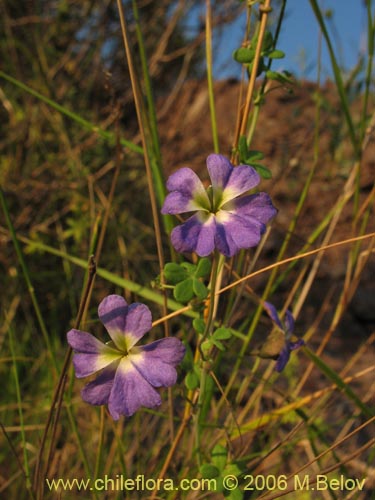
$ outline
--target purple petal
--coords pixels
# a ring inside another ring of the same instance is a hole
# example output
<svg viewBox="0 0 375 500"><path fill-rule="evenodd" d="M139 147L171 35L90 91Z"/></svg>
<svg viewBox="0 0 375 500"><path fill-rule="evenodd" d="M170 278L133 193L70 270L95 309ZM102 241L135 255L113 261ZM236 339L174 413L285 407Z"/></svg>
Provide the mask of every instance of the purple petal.
<svg viewBox="0 0 375 500"><path fill-rule="evenodd" d="M292 350L290 351L295 350L304 345L305 345L305 343L303 339L300 339L295 342L289 342L289 349Z"/></svg>
<svg viewBox="0 0 375 500"><path fill-rule="evenodd" d="M268 302L264 302L263 307L264 305L264 308L267 312L273 322L282 330L284 330L284 328L281 322L278 314L276 309L272 304Z"/></svg>
<svg viewBox="0 0 375 500"><path fill-rule="evenodd" d="M281 372L285 367L289 360L290 356L290 350L287 344L286 344L279 356L275 365L275 369L277 372Z"/></svg>
<svg viewBox="0 0 375 500"><path fill-rule="evenodd" d="M123 358L116 372L108 403L108 407L111 414L115 420L119 419L120 415L131 416L142 406L149 408L153 408L161 404L161 399L158 393L142 376L128 358Z"/></svg>
<svg viewBox="0 0 375 500"><path fill-rule="evenodd" d="M254 218L248 217L246 218L237 216L237 214L223 211L219 211L216 218L217 224L216 245L220 252L227 256L233 256L241 249L257 246L265 229L264 224Z"/></svg>
<svg viewBox="0 0 375 500"><path fill-rule="evenodd" d="M206 161L208 170L210 177L213 190L223 191L233 170L233 166L230 162L225 156L217 154L212 154L208 156Z"/></svg>
<svg viewBox="0 0 375 500"><path fill-rule="evenodd" d="M284 318L285 332L287 336L291 335L294 330L294 318L292 314L289 310L286 310Z"/></svg>
<svg viewBox="0 0 375 500"><path fill-rule="evenodd" d="M106 345L104 344L92 335L90 333L74 329L71 329L67 334L67 339L70 346L76 351L87 353L93 353L97 354L102 352L102 347Z"/></svg>
<svg viewBox="0 0 375 500"><path fill-rule="evenodd" d="M152 325L152 319L150 310L146 305L139 303L135 303L127 306L125 301L122 297L115 295L110 295L102 301L99 307L99 315L100 319L103 323L117 348L124 352L128 352L131 347L151 329Z"/></svg>
<svg viewBox="0 0 375 500"><path fill-rule="evenodd" d="M250 166L245 165L241 165L234 168L228 180L223 192L223 196L222 205L229 201L252 189L259 184L260 180L259 174Z"/></svg>
<svg viewBox="0 0 375 500"><path fill-rule="evenodd" d="M290 358L290 352L297 349L306 343L304 341L303 339L299 339L299 340L295 342L291 342L287 341L284 348L283 349L280 354L276 363L275 368L276 371L281 372L285 367Z"/></svg>
<svg viewBox="0 0 375 500"><path fill-rule="evenodd" d="M104 325L116 346L120 349L123 349L123 335L125 331L125 321L128 309L128 306L124 298L118 295L109 295L102 300L98 308L98 314L101 321Z"/></svg>
<svg viewBox="0 0 375 500"><path fill-rule="evenodd" d="M271 200L268 194L262 192L257 194L245 196L229 202L227 206L223 205L223 210L228 210L242 217L247 217L249 216L256 219L265 224L273 217L277 214L277 209L273 205Z"/></svg>
<svg viewBox="0 0 375 500"><path fill-rule="evenodd" d="M197 204L191 197L190 195L187 195L178 191L175 191L167 195L160 213L165 214L179 214L201 209L202 207Z"/></svg>
<svg viewBox="0 0 375 500"><path fill-rule="evenodd" d="M67 333L68 342L74 350L73 363L75 370L76 377L79 378L85 377L94 373L108 366L114 361L119 359L122 357L122 353L115 349L101 342L90 334L89 333L73 329Z"/></svg>
<svg viewBox="0 0 375 500"><path fill-rule="evenodd" d="M152 385L156 387L169 387L176 383L177 373L174 367L181 362L185 354L185 347L181 341L176 338L169 337L151 343L145 346L139 348L142 352L144 356L142 358L138 357L132 362L145 379Z"/></svg>
<svg viewBox="0 0 375 500"><path fill-rule="evenodd" d="M118 363L114 363L114 364L103 370L96 378L96 379L89 383L82 389L81 394L83 400L90 404L95 405L101 405L108 404L108 402L114 379Z"/></svg>
<svg viewBox="0 0 375 500"><path fill-rule="evenodd" d="M209 207L209 201L208 196L201 181L195 172L189 168L185 167L180 169L170 176L167 182L167 188L171 193L175 192L179 193L179 196L175 195L173 197L167 196L162 209L162 213L168 213L173 214L182 212L176 211L180 209L185 212L201 208L202 202L205 207ZM197 203L198 199L201 203ZM172 205L176 202L176 206Z"/></svg>
<svg viewBox="0 0 375 500"><path fill-rule="evenodd" d="M210 215L204 220L201 219L206 215L199 212L191 217L183 224L174 228L171 234L171 241L175 249L180 253L187 252L195 252L200 256L207 256L214 250L215 246L214 237L215 239L216 226L214 215Z"/></svg>
<svg viewBox="0 0 375 500"><path fill-rule="evenodd" d="M230 231L226 231L226 227L222 224L217 224L217 228L215 238L215 245L219 252L227 257L231 257L235 255L240 250L233 240Z"/></svg>

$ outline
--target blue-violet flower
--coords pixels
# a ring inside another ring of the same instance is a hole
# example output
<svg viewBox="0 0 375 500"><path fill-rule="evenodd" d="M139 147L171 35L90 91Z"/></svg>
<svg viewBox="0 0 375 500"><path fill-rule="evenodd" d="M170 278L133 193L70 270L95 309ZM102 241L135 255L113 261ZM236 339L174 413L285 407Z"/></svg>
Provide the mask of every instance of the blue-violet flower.
<svg viewBox="0 0 375 500"><path fill-rule="evenodd" d="M207 256L215 249L227 257L235 255L239 250L256 246L265 230L265 225L277 212L268 195L262 192L250 195L245 193L257 186L260 181L260 176L253 167L246 165L241 165L234 167L226 157L218 154L210 154L207 159L207 166L212 185L206 190L201 181L194 171L187 167L181 168L169 177L167 184L168 194L162 208L162 214L179 214L191 212L196 212L181 225L174 228L171 234L171 240L174 247L178 252L195 252L200 256Z"/></svg>
<svg viewBox="0 0 375 500"><path fill-rule="evenodd" d="M306 344L303 339L299 339L295 342L290 341L294 328L294 319L292 313L288 310L286 310L285 315L282 322L275 308L272 304L268 302L264 302L264 307L271 319L278 328L284 333L285 337L285 342L284 346L279 355L275 367L276 371L280 372L284 369L286 365L289 360L291 351L292 351Z"/></svg>
<svg viewBox="0 0 375 500"><path fill-rule="evenodd" d="M169 387L176 383L177 375L175 367L182 359L185 353L185 347L179 339L170 337L155 341L143 346L134 346L152 327L151 312L146 305L139 303L128 305L122 296L115 295L109 295L101 302L98 309L99 318L104 325L112 340L105 345L89 333L74 329L70 330L67 334L68 342L74 351L73 362L77 378L82 378L101 370L96 379L86 385L82 391L82 398L87 402L93 405L101 405L108 404L109 412L116 421L121 415L130 416L142 406L149 408L153 408L161 404L160 394L153 387Z"/></svg>

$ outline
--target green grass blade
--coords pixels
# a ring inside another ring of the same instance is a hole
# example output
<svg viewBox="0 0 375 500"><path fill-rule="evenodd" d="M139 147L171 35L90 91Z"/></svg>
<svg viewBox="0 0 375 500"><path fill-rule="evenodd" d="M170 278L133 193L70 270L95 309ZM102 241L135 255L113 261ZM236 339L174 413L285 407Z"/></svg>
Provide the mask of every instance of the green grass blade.
<svg viewBox="0 0 375 500"><path fill-rule="evenodd" d="M360 150L351 113L345 88L341 73L328 31L325 24L321 10L318 4L317 0L310 0L310 3L315 15L327 45L336 84L345 118L348 126L349 134L355 154L359 159L360 155Z"/></svg>
<svg viewBox="0 0 375 500"><path fill-rule="evenodd" d="M9 325L9 344L12 358L13 362L14 384L17 400L19 418L20 432L23 454L24 469L26 482L26 486L27 490L31 490L30 470L27 451L27 444L25 432L24 427L24 423L22 407L22 399L20 386L17 366L15 346L14 343L14 335L13 330L11 325Z"/></svg>
<svg viewBox="0 0 375 500"><path fill-rule="evenodd" d="M304 351L306 354L322 373L330 380L351 399L366 417L369 418L373 417L375 415L375 411L371 409L364 403L361 400L354 392L342 379L337 373L324 362L321 358L314 354L311 350L306 347Z"/></svg>
<svg viewBox="0 0 375 500"><path fill-rule="evenodd" d="M42 335L54 368L55 375L57 375L58 371L56 359L54 351L53 351L49 336L39 305L31 279L29 271L20 245L13 226L6 201L3 191L0 186L0 203L2 207L7 225L12 239L16 254L22 270L22 272L34 309Z"/></svg>
<svg viewBox="0 0 375 500"><path fill-rule="evenodd" d="M97 133L99 137L112 143L115 144L116 139L115 134L104 130L88 121L84 119L80 116L38 92L27 85L0 70L0 77L11 83L31 95L50 106L57 111L71 119L89 131ZM124 139L120 139L121 145L136 153L143 154L143 149L130 141Z"/></svg>
<svg viewBox="0 0 375 500"><path fill-rule="evenodd" d="M115 274L102 268L98 267L96 271L97 275L111 283L117 285L134 293L139 296L156 304L160 305L164 305L164 299L162 294L154 291L131 280L118 276ZM86 260L73 256L62 251L42 243L33 241L22 236L21 241L32 246L36 250L44 251L67 260L72 263L84 269L87 269L88 264ZM168 308L172 311L178 311L183 306L174 300L168 299L167 304ZM184 312L184 315L191 317L197 317L197 315L194 311L191 310Z"/></svg>

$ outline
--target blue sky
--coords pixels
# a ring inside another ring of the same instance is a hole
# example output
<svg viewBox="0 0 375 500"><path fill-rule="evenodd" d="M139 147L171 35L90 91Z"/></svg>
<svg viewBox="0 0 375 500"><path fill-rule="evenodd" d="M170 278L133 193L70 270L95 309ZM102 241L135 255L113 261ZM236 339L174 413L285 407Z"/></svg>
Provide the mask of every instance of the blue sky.
<svg viewBox="0 0 375 500"><path fill-rule="evenodd" d="M288 0L282 30L277 48L286 52L286 58L274 62L273 69L285 69L291 71L298 77L314 80L317 75L318 45L319 33L317 22L308 0ZM326 23L332 37L339 62L349 72L355 65L361 52L366 52L366 34L367 18L363 0L321 0L319 3L324 11L331 10L333 15ZM231 55L234 49L240 46L243 37L245 18L245 13L241 18L226 28L222 34L221 41L214 47L215 78L240 77L240 65L231 59ZM322 79L331 78L332 74L330 63L324 40L322 44Z"/></svg>

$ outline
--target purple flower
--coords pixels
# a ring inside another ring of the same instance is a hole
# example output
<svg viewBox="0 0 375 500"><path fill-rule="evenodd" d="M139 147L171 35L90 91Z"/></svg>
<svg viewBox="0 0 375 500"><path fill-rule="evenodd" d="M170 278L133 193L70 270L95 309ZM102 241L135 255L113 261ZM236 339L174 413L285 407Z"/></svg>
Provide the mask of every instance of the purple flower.
<svg viewBox="0 0 375 500"><path fill-rule="evenodd" d="M305 344L304 340L300 339L293 343L290 339L294 330L294 319L292 313L288 310L286 310L283 323L281 320L275 308L272 304L268 302L264 302L264 307L271 319L276 325L285 335L285 342L284 346L279 355L275 367L276 371L280 372L284 369L286 365L289 360L291 351L295 350Z"/></svg>
<svg viewBox="0 0 375 500"><path fill-rule="evenodd" d="M131 416L142 406L149 408L153 408L161 404L160 394L153 387L169 387L176 383L177 375L175 367L182 359L185 353L185 347L179 339L168 337L143 346L134 346L152 327L151 312L146 305L139 303L128 305L122 296L110 295L101 302L98 309L99 318L107 330L112 340L105 345L89 333L73 329L67 333L68 342L74 351L73 362L77 378L85 377L102 370L96 379L86 385L82 391L82 398L87 402L93 405L102 405L107 404L111 415L116 420L122 415Z"/></svg>
<svg viewBox="0 0 375 500"><path fill-rule="evenodd" d="M241 249L256 246L265 230L265 225L277 212L271 201L270 197L265 193L251 194L245 194L260 183L260 176L253 167L246 165L241 165L234 167L226 157L218 154L211 154L207 159L207 166L212 185L206 190L199 178L189 167L182 168L170 176L167 182L168 194L162 208L162 214L179 214L191 212L196 212L181 225L174 228L171 234L171 240L174 247L178 252L195 252L200 256L207 256L216 248L221 253L228 257L235 255Z"/></svg>

